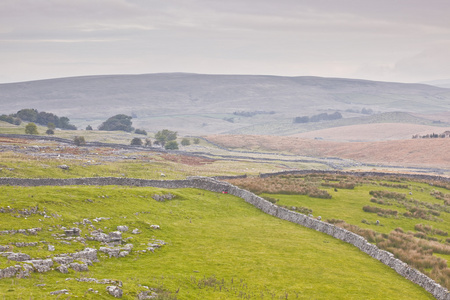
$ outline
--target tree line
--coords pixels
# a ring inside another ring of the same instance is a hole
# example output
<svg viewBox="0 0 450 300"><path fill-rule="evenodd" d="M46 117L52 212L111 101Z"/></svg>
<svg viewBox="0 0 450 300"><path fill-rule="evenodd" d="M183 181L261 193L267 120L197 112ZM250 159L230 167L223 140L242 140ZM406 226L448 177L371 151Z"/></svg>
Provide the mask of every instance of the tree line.
<svg viewBox="0 0 450 300"><path fill-rule="evenodd" d="M43 111L39 112L38 110L34 109L20 109L17 113L8 115L4 114L0 116L0 120L16 125L20 125L22 121L25 121L39 124L45 126L54 127L69 130L75 130L78 128L71 124L69 118L65 117L58 117L57 115Z"/></svg>
<svg viewBox="0 0 450 300"><path fill-rule="evenodd" d="M316 122L334 120L340 119L342 118L342 114L338 112L336 112L331 114L323 113L311 116L312 117L307 116L295 117L293 121L293 123L303 123Z"/></svg>

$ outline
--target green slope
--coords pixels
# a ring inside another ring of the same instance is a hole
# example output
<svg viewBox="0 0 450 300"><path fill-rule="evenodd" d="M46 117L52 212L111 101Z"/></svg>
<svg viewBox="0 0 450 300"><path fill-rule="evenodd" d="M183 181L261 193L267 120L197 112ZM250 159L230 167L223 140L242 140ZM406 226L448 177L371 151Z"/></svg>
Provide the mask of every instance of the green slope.
<svg viewBox="0 0 450 300"><path fill-rule="evenodd" d="M136 235L124 232L122 237L135 246L129 256L122 258L109 258L100 254L100 261L89 267L89 272L76 272L71 269L67 275L55 271L39 274L34 272L29 279L0 279L0 297L7 299L36 299L55 298L48 293L55 290L68 289L70 293L63 298L112 298L106 294L105 285L67 280L67 278L82 278L113 279L123 281L124 299L133 299L146 286L165 290L180 299L433 299L423 289L401 277L388 267L364 254L354 247L323 234L266 215L237 197L194 189L168 190L145 188L108 186L102 187L19 187L1 186L0 191L0 206L18 209L39 205L39 211L45 210L50 219L37 214L26 217L15 217L16 213L1 213L0 229L5 230L36 227L43 227L37 236L13 235L1 235L2 245L22 241L38 241L37 247L12 248L35 257L45 257L61 253L78 251L88 247L100 248L100 243L95 241L76 242L72 240L68 246L51 235L62 233L60 226L70 227L86 218L105 217L112 218L92 224L106 232L115 230L117 225L126 225L131 229L137 228L143 233ZM153 239L162 240L167 244L153 253L138 252L146 248ZM166 194L170 192L176 196L173 200L159 203L150 197L155 194ZM83 234L89 234L90 225L78 225ZM0 257L0 264L3 268L10 263L5 257ZM48 252L46 242L55 246L55 252ZM161 230L150 229L151 224L161 225ZM98 290L97 294L88 291L89 287Z"/></svg>

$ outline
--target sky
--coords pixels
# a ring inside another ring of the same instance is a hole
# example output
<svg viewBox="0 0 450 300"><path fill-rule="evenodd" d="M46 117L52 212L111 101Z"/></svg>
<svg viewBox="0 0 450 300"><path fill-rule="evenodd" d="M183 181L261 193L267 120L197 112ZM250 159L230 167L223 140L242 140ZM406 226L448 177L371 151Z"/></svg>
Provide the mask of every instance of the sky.
<svg viewBox="0 0 450 300"><path fill-rule="evenodd" d="M191 0L0 0L0 83L16 82L52 78L90 75L183 72L187 73L338 77L401 82L422 82L450 78L450 1L444 0Z"/></svg>

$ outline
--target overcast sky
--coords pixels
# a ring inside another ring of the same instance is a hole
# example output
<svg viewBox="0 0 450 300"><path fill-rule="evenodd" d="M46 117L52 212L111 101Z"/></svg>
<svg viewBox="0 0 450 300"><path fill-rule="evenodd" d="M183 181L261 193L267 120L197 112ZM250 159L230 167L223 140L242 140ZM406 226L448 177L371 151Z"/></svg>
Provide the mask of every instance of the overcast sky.
<svg viewBox="0 0 450 300"><path fill-rule="evenodd" d="M218 74L263 74L289 76L313 76L358 78L387 81L418 82L450 78L450 0L159 0L0 0L0 83L85 75L179 72Z"/></svg>

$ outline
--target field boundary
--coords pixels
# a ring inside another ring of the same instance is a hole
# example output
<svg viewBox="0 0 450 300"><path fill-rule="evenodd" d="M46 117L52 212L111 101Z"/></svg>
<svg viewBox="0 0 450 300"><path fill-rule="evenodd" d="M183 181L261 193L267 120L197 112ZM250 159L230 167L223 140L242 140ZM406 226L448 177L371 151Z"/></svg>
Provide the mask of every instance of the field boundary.
<svg viewBox="0 0 450 300"><path fill-rule="evenodd" d="M393 269L400 275L414 283L422 287L437 299L450 300L450 295L449 291L424 274L415 269L398 259L391 253L387 251L379 249L376 245L370 244L365 238L347 230L336 226L313 218L278 206L258 196L251 192L222 181L206 177L190 177L185 180L152 180L128 178L105 177L60 179L50 178L37 179L23 178L6 178L0 178L0 185L7 186L24 186L28 187L39 186L63 186L86 185L103 186L110 185L167 188L171 189L180 188L195 188L222 193L228 193L243 199L265 213L270 215L326 234L345 242L353 245L365 253Z"/></svg>

